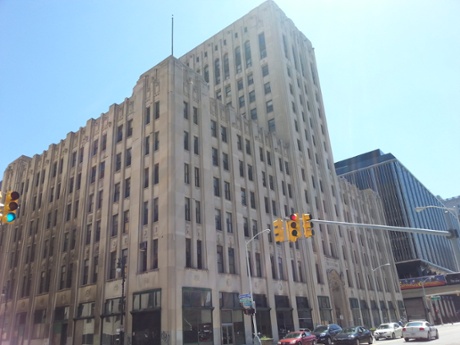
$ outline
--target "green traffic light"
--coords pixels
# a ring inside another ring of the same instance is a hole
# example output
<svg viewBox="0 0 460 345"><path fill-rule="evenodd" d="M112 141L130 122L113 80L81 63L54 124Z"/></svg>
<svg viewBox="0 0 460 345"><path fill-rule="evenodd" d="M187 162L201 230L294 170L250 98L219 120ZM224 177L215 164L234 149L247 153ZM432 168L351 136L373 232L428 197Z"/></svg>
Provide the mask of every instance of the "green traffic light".
<svg viewBox="0 0 460 345"><path fill-rule="evenodd" d="M5 217L7 223L9 223L13 222L16 218L16 214L12 213L8 213Z"/></svg>

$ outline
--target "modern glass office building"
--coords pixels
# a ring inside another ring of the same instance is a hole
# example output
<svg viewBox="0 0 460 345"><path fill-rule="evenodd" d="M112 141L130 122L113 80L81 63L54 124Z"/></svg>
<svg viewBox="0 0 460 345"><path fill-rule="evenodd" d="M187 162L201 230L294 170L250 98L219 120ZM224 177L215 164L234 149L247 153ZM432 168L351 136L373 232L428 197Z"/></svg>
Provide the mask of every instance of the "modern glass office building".
<svg viewBox="0 0 460 345"><path fill-rule="evenodd" d="M385 154L380 150L376 150L334 163L337 174L345 178L351 183L363 190L371 189L377 192L382 199L384 210L388 225L400 227L408 227L438 230L458 229L458 223L452 213L446 212L446 206L439 201L396 157L391 154ZM452 243L446 237L422 234L390 231L390 235L395 262L400 263L415 260L423 260L433 269L449 271L458 271L453 250ZM418 268L419 272L400 270L400 275L415 274L423 275L423 265Z"/></svg>

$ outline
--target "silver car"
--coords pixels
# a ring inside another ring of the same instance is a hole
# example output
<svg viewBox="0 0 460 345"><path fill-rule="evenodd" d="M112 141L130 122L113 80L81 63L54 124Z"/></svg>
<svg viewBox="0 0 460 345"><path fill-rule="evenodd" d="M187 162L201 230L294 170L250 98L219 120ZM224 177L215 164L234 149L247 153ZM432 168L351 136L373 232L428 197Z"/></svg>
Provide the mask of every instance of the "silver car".
<svg viewBox="0 0 460 345"><path fill-rule="evenodd" d="M390 339L401 338L402 336L402 326L397 323L384 323L380 325L379 325L377 329L374 332L374 336L376 340L383 339Z"/></svg>
<svg viewBox="0 0 460 345"><path fill-rule="evenodd" d="M437 328L433 325L426 321L422 320L423 321L411 321L407 323L403 328L402 334L405 341L407 342L411 339L424 339L428 340L435 339L439 339L439 333Z"/></svg>

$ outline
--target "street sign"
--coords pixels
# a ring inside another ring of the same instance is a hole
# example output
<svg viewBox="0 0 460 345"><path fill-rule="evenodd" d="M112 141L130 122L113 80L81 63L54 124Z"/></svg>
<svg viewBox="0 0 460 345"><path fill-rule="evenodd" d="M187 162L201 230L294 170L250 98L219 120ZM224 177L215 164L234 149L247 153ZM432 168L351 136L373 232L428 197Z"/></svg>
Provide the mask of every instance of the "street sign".
<svg viewBox="0 0 460 345"><path fill-rule="evenodd" d="M431 296L431 300L434 301L440 301L441 299L442 298L438 295L433 295L435 296Z"/></svg>
<svg viewBox="0 0 460 345"><path fill-rule="evenodd" d="M239 297L240 304L244 307L242 308L248 309L252 307L252 302L251 295L249 294L240 294Z"/></svg>

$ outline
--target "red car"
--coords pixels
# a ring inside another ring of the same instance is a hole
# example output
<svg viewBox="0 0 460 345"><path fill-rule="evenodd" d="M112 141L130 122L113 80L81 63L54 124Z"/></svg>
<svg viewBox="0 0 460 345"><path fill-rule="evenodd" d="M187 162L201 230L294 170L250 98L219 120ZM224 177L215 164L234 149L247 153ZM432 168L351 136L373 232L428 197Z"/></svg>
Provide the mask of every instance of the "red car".
<svg viewBox="0 0 460 345"><path fill-rule="evenodd" d="M290 332L283 338L279 340L277 344L280 345L286 344L297 345L316 345L316 336L313 334L307 331L293 331L295 332Z"/></svg>

